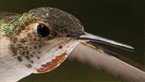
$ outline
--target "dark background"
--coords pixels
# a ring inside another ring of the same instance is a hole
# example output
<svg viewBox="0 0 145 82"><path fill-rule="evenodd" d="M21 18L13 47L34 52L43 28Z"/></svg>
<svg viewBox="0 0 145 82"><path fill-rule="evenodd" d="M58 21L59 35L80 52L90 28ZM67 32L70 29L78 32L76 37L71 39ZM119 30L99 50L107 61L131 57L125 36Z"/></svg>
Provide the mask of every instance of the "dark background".
<svg viewBox="0 0 145 82"><path fill-rule="evenodd" d="M135 52L129 52L122 50L114 48L112 48L106 47L111 50L131 59L132 60L144 65L144 59L145 61L144 52L145 48L144 47L145 43L144 38L144 10L143 6L145 5L143 1L142 2L138 0L1 0L0 3L0 10L3 11L7 11L11 12L22 13L31 9L38 7L48 6L49 7L55 7L65 11L72 14L78 18L82 23L85 28L86 31L91 33L117 41L123 43L133 46L136 49ZM103 70L97 70L92 67L88 66L90 65L83 64L77 61L70 61L66 60L60 67L48 73L42 74L38 74L32 75L21 80L20 82L75 82L98 82L102 81L109 82L115 81L113 82L126 82L121 79L122 78L117 78L111 75Z"/></svg>

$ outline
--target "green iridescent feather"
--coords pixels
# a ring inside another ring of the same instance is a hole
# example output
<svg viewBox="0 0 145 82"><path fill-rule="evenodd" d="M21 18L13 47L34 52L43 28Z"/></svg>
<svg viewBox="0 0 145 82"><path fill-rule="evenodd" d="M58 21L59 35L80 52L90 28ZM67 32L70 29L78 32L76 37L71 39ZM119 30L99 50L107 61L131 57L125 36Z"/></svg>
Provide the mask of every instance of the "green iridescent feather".
<svg viewBox="0 0 145 82"><path fill-rule="evenodd" d="M21 16L20 14L5 12L0 12L0 30L3 30L7 35L12 29L16 28L14 27L17 23L18 24L19 19L18 21L19 18L20 20Z"/></svg>

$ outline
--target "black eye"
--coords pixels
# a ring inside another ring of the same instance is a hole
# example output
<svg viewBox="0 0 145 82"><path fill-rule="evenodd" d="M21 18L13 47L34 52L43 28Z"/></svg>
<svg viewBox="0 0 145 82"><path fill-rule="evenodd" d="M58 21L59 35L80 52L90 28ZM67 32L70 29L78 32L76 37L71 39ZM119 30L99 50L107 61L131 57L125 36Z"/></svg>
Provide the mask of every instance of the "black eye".
<svg viewBox="0 0 145 82"><path fill-rule="evenodd" d="M48 27L42 24L40 24L37 26L37 30L38 34L42 37L45 37L49 35L50 33L50 31Z"/></svg>

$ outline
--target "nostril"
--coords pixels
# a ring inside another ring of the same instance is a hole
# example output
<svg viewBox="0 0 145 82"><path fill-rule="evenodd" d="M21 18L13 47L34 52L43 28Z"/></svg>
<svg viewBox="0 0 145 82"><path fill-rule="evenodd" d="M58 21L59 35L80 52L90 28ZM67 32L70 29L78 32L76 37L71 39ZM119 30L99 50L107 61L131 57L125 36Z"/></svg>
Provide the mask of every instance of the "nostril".
<svg viewBox="0 0 145 82"><path fill-rule="evenodd" d="M69 34L71 35L66 35L66 37L79 37L75 34Z"/></svg>
<svg viewBox="0 0 145 82"><path fill-rule="evenodd" d="M67 34L66 37L78 38L79 37L82 35L86 35L85 34L84 32L80 33L82 32L78 33Z"/></svg>
<svg viewBox="0 0 145 82"><path fill-rule="evenodd" d="M71 35L66 35L66 37L71 37Z"/></svg>

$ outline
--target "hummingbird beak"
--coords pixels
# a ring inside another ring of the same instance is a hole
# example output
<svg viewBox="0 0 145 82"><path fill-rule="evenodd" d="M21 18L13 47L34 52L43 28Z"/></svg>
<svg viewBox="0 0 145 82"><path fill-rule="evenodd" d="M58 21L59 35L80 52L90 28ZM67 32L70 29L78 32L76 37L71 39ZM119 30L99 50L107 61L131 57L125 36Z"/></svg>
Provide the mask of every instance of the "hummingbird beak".
<svg viewBox="0 0 145 82"><path fill-rule="evenodd" d="M112 46L116 47L127 50L132 51L134 51L134 48L130 46L117 42L112 40L106 39L102 37L93 35L89 33L86 33L85 31L85 35L82 35L77 38L83 40L84 40L92 42L99 43Z"/></svg>

